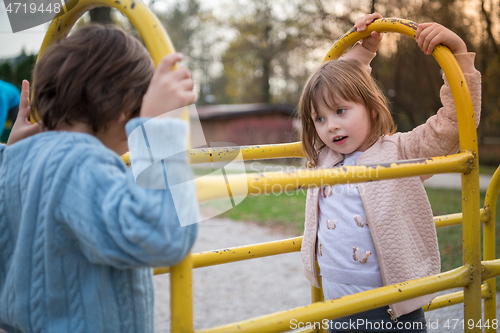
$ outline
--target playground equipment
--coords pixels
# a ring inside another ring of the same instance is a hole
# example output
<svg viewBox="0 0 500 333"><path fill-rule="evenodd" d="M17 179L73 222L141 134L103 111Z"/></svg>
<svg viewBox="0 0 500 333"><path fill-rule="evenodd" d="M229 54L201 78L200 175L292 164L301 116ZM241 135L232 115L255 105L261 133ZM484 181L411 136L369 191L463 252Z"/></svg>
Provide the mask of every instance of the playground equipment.
<svg viewBox="0 0 500 333"><path fill-rule="evenodd" d="M478 151L473 109L468 87L460 68L451 52L446 47L438 45L432 53L449 80L457 111L460 143L460 153L449 156L396 162L370 166L347 167L345 171L338 169L292 173L268 173L261 175L229 175L231 182L248 185L249 193L270 193L274 184L284 185L291 184L300 187L330 185L455 172L462 174L462 213L435 217L436 228L462 224L463 234L463 265L453 270L432 276L388 286L334 300L323 301L321 289L312 288L312 301L311 305L209 329L195 330L199 333L224 332L280 332L290 330L290 320L295 319L299 322L320 322L324 318L332 319L375 308L419 296L462 286L464 291L438 297L423 309L431 310L458 303L464 302L464 327L467 332L482 332L481 328L476 324L490 322L486 332L495 332L496 290L495 277L500 275L500 259L495 260L495 217L497 196L500 189L500 167L496 172L488 189L483 210L479 206ZM300 251L302 236L293 239L228 249L218 253L214 251L187 256L181 263L175 266L155 269L155 274L171 273L171 331L175 333L182 332L195 332L193 325L192 269L290 252ZM57 17L52 23L43 42L39 57L43 55L45 48L68 34L75 22L87 11L95 7L104 6L116 8L128 18L140 33L156 65L165 54L175 51L165 31L154 15L142 3L129 0L72 0L64 6L64 14ZM335 43L325 57L325 61L336 59L358 40L368 36L373 29L379 32L396 32L415 38L416 23L401 19L380 19L369 25L367 31L361 33L351 30ZM240 147L244 160L292 157L302 157L300 143L250 147ZM195 163L208 157L215 162L230 161L232 148L209 148L191 151L191 162ZM205 177L197 181L198 201L205 201L228 196L224 189L215 191L210 186L210 178ZM483 223L484 261L481 261L480 232L480 223ZM482 321L481 301L484 297L484 321ZM301 332L324 332L320 330L307 329Z"/></svg>

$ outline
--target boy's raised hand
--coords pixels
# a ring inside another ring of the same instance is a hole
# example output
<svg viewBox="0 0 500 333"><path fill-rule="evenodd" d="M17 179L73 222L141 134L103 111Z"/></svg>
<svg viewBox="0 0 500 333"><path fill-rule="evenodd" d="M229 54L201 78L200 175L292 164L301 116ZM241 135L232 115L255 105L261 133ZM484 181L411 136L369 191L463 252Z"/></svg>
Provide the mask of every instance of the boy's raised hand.
<svg viewBox="0 0 500 333"><path fill-rule="evenodd" d="M140 114L141 117L148 117L152 118L163 115L176 117L180 116L180 112L174 115L171 111L190 105L195 101L195 95L193 91L193 82L189 71L185 68L180 68L172 69L177 62L182 60L183 55L179 53L171 53L164 57L160 62L153 76L147 92L144 96Z"/></svg>
<svg viewBox="0 0 500 333"><path fill-rule="evenodd" d="M415 39L420 49L427 55L431 54L434 49L438 44L442 44L448 47L453 54L467 53L467 48L465 42L455 33L443 26L437 23L423 23L418 25Z"/></svg>
<svg viewBox="0 0 500 333"><path fill-rule="evenodd" d="M370 37L363 38L361 45L369 51L375 53L378 49L380 42L382 39L382 34L375 31L372 31ZM365 31L368 25L372 23L376 19L380 19L383 17L379 13L375 12L375 13L365 15L362 17L357 19L355 23L354 28L359 32Z"/></svg>
<svg viewBox="0 0 500 333"><path fill-rule="evenodd" d="M38 133L42 130L41 129L39 122L32 124L29 119L30 117L29 94L29 83L27 80L23 80L20 100L19 111L15 122L13 126L6 145L10 145L23 139Z"/></svg>

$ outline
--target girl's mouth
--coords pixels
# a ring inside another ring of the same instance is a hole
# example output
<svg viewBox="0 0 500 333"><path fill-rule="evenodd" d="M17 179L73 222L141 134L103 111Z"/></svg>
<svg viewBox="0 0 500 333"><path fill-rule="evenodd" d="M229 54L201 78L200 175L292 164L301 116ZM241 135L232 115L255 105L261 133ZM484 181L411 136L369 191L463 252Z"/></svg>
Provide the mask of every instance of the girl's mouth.
<svg viewBox="0 0 500 333"><path fill-rule="evenodd" d="M337 144L338 145L343 144L346 140L349 137L345 136L338 136L333 139L333 143Z"/></svg>

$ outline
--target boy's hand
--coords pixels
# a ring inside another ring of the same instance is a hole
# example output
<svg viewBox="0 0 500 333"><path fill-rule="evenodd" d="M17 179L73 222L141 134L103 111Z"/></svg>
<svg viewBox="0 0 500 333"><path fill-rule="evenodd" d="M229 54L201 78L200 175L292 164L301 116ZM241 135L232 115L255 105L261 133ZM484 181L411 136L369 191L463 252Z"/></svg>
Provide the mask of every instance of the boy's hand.
<svg viewBox="0 0 500 333"><path fill-rule="evenodd" d="M29 96L29 83L27 80L23 80L22 84L22 88L20 100L19 111L15 122L13 126L6 145L10 145L23 139L38 133L42 130L41 129L39 122L32 124L29 119L30 115Z"/></svg>
<svg viewBox="0 0 500 333"><path fill-rule="evenodd" d="M465 42L455 33L443 26L437 23L423 23L418 25L415 39L420 49L427 55L431 54L434 49L438 44L442 44L448 47L453 54L463 53L467 53L467 48Z"/></svg>
<svg viewBox="0 0 500 333"><path fill-rule="evenodd" d="M172 67L184 57L179 53L173 53L164 57L160 62L153 76L147 92L144 96L140 114L141 117L148 117L153 118L161 115L165 115L169 112L192 104L195 100L195 95L193 91L193 82L189 71L184 68L173 69Z"/></svg>
<svg viewBox="0 0 500 333"><path fill-rule="evenodd" d="M382 34L375 31L372 31L370 37L367 37L362 40L361 45L369 51L375 53L378 49L380 42L382 39ZM379 19L383 17L379 13L375 12L375 13L365 15L362 17L356 20L354 27L359 32L365 31L368 25L376 19Z"/></svg>

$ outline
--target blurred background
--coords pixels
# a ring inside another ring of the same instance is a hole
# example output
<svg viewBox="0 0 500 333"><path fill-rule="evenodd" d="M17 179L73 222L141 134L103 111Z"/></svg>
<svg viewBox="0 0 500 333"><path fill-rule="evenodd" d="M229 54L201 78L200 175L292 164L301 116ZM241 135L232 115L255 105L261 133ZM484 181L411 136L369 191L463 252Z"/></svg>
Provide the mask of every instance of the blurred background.
<svg viewBox="0 0 500 333"><path fill-rule="evenodd" d="M192 71L198 97L196 103L208 141L233 142L240 145L297 141L297 126L294 113L302 87L310 73L318 66L332 43L353 26L354 20L362 14L377 11L385 17L401 17L417 22L436 21L456 32L467 44L469 50L476 53L476 68L483 74L483 104L481 122L478 131L480 147L480 164L498 166L500 162L500 60L500 0L360 0L356 1L294 0L153 0L145 2L165 26L177 50L185 54L183 65ZM396 34L386 34L378 54L372 64L374 77L378 80L389 99L399 131L407 131L422 123L440 108L439 91L442 81L439 67L431 56L425 56L410 38ZM48 24L19 33L12 34L2 2L0 6L0 79L11 83L20 88L22 79L31 79L31 73L41 43ZM106 8L97 8L83 16L76 26L90 22L113 23L121 26L132 34L139 35L120 12Z"/></svg>

